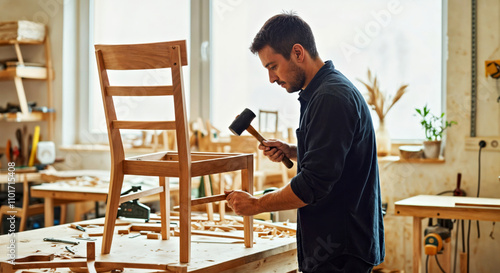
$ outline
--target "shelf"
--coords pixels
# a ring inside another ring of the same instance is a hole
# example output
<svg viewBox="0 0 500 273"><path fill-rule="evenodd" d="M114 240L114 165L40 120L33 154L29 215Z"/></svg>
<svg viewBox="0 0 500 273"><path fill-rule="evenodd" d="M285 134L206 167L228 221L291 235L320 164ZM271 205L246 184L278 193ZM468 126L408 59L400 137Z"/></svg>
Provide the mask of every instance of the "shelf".
<svg viewBox="0 0 500 273"><path fill-rule="evenodd" d="M18 113L8 113L0 114L1 119L0 120L11 122L28 122L41 121L48 120L49 116L54 113L48 112L47 113L41 112L33 112L26 114L26 115L21 112L16 112Z"/></svg>
<svg viewBox="0 0 500 273"><path fill-rule="evenodd" d="M4 70L0 70L0 80L9 80L15 78L13 77L17 77L29 79L36 79L43 80L47 79L47 68L43 67L27 66L21 67L23 66L19 66L17 67L8 67L8 68Z"/></svg>
<svg viewBox="0 0 500 273"><path fill-rule="evenodd" d="M0 40L0 45L11 45L15 44L26 45L39 45L44 43L44 41L34 40Z"/></svg>
<svg viewBox="0 0 500 273"><path fill-rule="evenodd" d="M435 158L427 158L407 159L402 159L398 156L387 156L383 157L379 157L378 160L381 163L393 162L404 163L445 163L445 159L443 157Z"/></svg>

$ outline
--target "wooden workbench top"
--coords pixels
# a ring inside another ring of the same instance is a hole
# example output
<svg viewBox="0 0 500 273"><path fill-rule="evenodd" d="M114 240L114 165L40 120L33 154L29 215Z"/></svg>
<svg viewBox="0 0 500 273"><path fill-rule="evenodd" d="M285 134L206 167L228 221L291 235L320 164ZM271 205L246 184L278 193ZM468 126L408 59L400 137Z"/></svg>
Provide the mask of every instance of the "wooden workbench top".
<svg viewBox="0 0 500 273"><path fill-rule="evenodd" d="M474 205L481 206L493 206L491 207L500 206L500 198L484 198L457 196L449 196L427 195L419 195L412 197L399 201L395 202L395 205L414 206L425 206L446 207L465 206L469 205L470 206Z"/></svg>
<svg viewBox="0 0 500 273"><path fill-rule="evenodd" d="M492 221L500 221L500 199L496 198L481 198L471 197L449 196L423 195L419 195L395 202L395 207L396 215L420 217L435 217L449 219L466 219Z"/></svg>
<svg viewBox="0 0 500 273"><path fill-rule="evenodd" d="M265 263L272 263L271 256L287 256L288 265L278 261L279 267L296 267L296 264L291 264L296 258L296 238L284 238L264 239L254 236L256 242L253 248L245 248L243 243L228 243L232 240L220 238L198 236L192 235L192 246L191 261L188 266L188 272L207 273L229 270L242 265L252 265L255 270L268 265ZM155 263L178 265L179 253L179 237L173 237L169 240L161 240L147 239L144 235L130 239L128 235L115 235L110 255L100 255L102 237L96 237L96 261ZM46 237L51 237L75 241L80 241L80 245L72 246L77 255L85 257L85 242L71 237L83 233L66 225L57 226L17 233L15 236L17 244L17 258L37 253L53 253L57 256L71 254L64 248L69 244L46 242L42 240ZM6 250L11 239L10 235L1 235L0 240L0 249ZM70 272L65 269L58 269L58 272ZM0 260L5 261L5 255L1 255ZM121 229L119 225L115 230Z"/></svg>

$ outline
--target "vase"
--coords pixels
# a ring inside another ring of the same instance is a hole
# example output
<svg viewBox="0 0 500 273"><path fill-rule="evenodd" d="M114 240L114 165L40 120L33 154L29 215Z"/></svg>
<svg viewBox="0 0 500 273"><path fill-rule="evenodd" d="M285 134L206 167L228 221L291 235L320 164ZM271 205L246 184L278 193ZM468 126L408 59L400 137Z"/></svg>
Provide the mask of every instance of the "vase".
<svg viewBox="0 0 500 273"><path fill-rule="evenodd" d="M437 141L424 141L424 154L425 158L439 158L441 150L441 141L439 140Z"/></svg>
<svg viewBox="0 0 500 273"><path fill-rule="evenodd" d="M391 151L391 140L389 132L383 120L381 120L379 124L379 126L375 133L376 137L377 153L378 156L386 156L390 155Z"/></svg>

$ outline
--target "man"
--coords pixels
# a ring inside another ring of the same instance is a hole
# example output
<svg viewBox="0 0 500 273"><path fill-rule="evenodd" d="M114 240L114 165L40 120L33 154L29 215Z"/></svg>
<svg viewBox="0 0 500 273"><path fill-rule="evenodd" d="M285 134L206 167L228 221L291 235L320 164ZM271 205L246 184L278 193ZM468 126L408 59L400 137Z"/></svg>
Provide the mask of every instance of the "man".
<svg viewBox="0 0 500 273"><path fill-rule="evenodd" d="M227 199L230 207L239 215L253 215L264 212L298 208L297 227L297 237L299 269L304 272L371 272L373 266L382 262L385 254L383 225L375 137L369 109L361 94L347 78L335 69L331 61L323 62L318 55L312 31L307 23L294 14L280 14L269 19L254 38L250 50L258 55L264 67L268 70L270 83L275 82L290 93L299 91L300 111L300 123L297 132L297 146L271 139L258 147L273 161L280 162L284 155L297 162L297 174L284 188L257 198L241 191L228 192Z"/></svg>

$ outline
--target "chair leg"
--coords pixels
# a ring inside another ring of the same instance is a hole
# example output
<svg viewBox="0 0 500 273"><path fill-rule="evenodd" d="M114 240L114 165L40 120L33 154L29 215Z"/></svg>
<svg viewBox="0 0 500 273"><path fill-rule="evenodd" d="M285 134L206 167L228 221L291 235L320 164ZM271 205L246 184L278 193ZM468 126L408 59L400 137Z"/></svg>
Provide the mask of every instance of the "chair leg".
<svg viewBox="0 0 500 273"><path fill-rule="evenodd" d="M66 204L62 204L61 206L60 204L60 224L65 224L66 222L67 209L67 205Z"/></svg>
<svg viewBox="0 0 500 273"><path fill-rule="evenodd" d="M212 196L212 189L210 181L210 177L209 175L205 175L203 180L204 182L204 187L205 195L206 197L211 196ZM207 212L207 216L209 221L214 221L213 212L213 203L207 203L206 206Z"/></svg>
<svg viewBox="0 0 500 273"><path fill-rule="evenodd" d="M225 219L225 205L226 205L225 201L220 201L219 204L219 209L220 221L224 221ZM219 174L219 194L224 194L225 186L224 180L224 176L220 173Z"/></svg>
<svg viewBox="0 0 500 273"><path fill-rule="evenodd" d="M247 169L241 170L242 180L242 190L247 192L253 195L253 158L249 158L247 165ZM244 235L245 247L249 248L253 247L253 216L244 216Z"/></svg>
<svg viewBox="0 0 500 273"><path fill-rule="evenodd" d="M169 180L164 177L159 177L159 183L162 188L163 186L163 192L160 193L160 202L161 222L161 235L163 240L168 240L170 237L170 197Z"/></svg>
<svg viewBox="0 0 500 273"><path fill-rule="evenodd" d="M182 175L179 178L180 219L180 263L189 263L190 259L191 233L191 177L188 175Z"/></svg>
<svg viewBox="0 0 500 273"><path fill-rule="evenodd" d="M23 191L24 195L23 196L23 200L21 214L19 217L21 218L19 229L20 233L26 229L27 212L29 205L30 198L29 183L27 178L27 174L24 174L23 179Z"/></svg>
<svg viewBox="0 0 500 273"><path fill-rule="evenodd" d="M110 252L114 231L121 192L124 177L123 172L112 170L107 203L106 210L104 229L103 234L101 254L109 254Z"/></svg>

